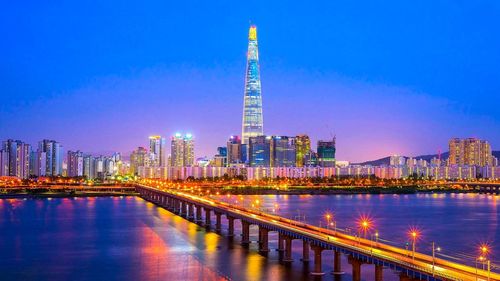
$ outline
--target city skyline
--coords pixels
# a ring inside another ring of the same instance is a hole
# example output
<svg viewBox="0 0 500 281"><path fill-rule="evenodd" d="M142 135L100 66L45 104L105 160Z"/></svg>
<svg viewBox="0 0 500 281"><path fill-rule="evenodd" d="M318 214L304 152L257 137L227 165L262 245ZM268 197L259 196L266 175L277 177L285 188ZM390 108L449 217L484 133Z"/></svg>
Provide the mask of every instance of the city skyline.
<svg viewBox="0 0 500 281"><path fill-rule="evenodd" d="M125 26L110 26L96 31L95 25L107 23L108 14L96 11L94 25L88 27L70 19L69 24L82 38L59 41L69 27L57 23L73 17L72 6L44 7L47 16L32 8L24 8L22 15L39 24L22 26L18 34L6 28L20 11L16 4L9 4L7 15L2 18L2 31L13 43L0 47L7 58L0 69L5 79L0 91L11 97L1 104L0 139L21 139L33 145L40 139L56 139L70 149L102 154L115 150L127 155L150 134L169 135L179 130L192 132L198 138L196 156L209 156L233 134L239 135L241 116L241 95L244 85L245 53L247 45L248 18L259 27L262 77L262 85L265 95L266 135L289 135L308 134L313 140L326 139L337 134L338 159L356 162L375 159L392 154L415 155L446 151L448 139L454 137L477 137L490 140L493 149L499 146L499 113L494 105L498 103L498 39L489 37L498 19L490 17L499 9L497 2L487 2L480 4L463 3L439 6L428 12L424 5L410 8L400 4L377 7L362 6L357 17L349 3L336 7L324 2L323 8L291 6L284 8L279 15L271 15L272 6L248 11L235 4L228 6L235 11L233 16L223 16L207 21L204 15L182 4L172 7L176 12L184 11L197 19L189 24L178 16L168 20L153 11L149 22L141 22L142 16L129 18L114 14L117 21ZM389 21L375 21L373 17L376 13L415 19L425 13L427 20L417 28L404 22L396 27ZM300 9L306 12L312 9L333 13L332 17L298 17ZM460 13L475 17L475 21L466 25ZM280 23L279 18L297 17L293 22ZM340 20L350 16L357 19L356 23ZM474 36L476 28L481 28L483 37ZM109 7L103 6L105 13L116 13ZM413 37L400 32L406 28ZM52 12L63 16L49 18ZM127 29L132 24L137 24L137 29ZM36 118L43 118L43 122L35 122ZM223 7L216 5L207 10Z"/></svg>

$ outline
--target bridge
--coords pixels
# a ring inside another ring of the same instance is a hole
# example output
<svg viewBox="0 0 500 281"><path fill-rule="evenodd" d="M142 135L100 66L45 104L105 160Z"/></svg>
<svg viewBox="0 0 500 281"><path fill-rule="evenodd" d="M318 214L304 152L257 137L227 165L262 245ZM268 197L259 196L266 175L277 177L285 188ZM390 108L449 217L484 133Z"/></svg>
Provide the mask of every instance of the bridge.
<svg viewBox="0 0 500 281"><path fill-rule="evenodd" d="M229 204L209 198L197 196L170 189L166 189L138 184L136 190L142 198L163 207L172 212L206 227L212 227L212 214L215 214L215 230L221 234L222 222L222 216L226 217L228 224L227 234L232 238L235 234L235 221L239 220L241 224L241 244L247 247L250 243L250 225L258 226L259 252L266 257L269 250L269 232L278 232L278 249L282 262L292 262L292 240L298 240L302 242L302 261L307 262L311 261L310 251L312 251L313 268L310 274L320 276L325 274L322 269L322 256L324 251L333 251L334 259L334 274L341 274L341 255L347 255L349 263L352 267L353 281L361 281L361 264L372 264L375 268L373 281L383 281L383 268L388 268L399 274L400 281L427 280L432 281L436 280L450 281L454 280L475 281L500 281L500 274L494 273L488 271L414 252L392 246L382 243L315 226L255 210Z"/></svg>

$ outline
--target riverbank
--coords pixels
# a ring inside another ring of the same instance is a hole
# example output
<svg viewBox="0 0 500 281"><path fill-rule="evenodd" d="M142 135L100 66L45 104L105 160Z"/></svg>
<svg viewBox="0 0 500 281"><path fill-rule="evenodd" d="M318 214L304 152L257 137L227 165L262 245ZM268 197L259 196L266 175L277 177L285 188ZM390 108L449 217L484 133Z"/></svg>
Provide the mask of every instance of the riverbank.
<svg viewBox="0 0 500 281"><path fill-rule="evenodd" d="M125 196L136 196L139 194L135 192L111 192L107 191L105 192L49 192L31 193L27 192L5 193L0 193L0 199L12 199L35 198L44 199L47 198L62 198L85 197L102 197Z"/></svg>
<svg viewBox="0 0 500 281"><path fill-rule="evenodd" d="M219 188L213 188L209 189L211 193L238 195L320 195L365 194L405 194L428 193L485 193L472 189L457 189L446 187L426 187L416 186L394 187L346 187L342 186L334 187L308 187L294 186L285 188L265 187L245 187L229 186L231 187Z"/></svg>

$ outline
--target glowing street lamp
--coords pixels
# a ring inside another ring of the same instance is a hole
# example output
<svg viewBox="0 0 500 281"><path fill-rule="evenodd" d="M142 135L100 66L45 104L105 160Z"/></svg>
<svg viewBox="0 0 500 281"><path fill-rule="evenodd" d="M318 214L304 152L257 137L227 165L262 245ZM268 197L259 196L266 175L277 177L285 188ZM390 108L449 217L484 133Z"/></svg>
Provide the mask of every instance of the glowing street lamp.
<svg viewBox="0 0 500 281"><path fill-rule="evenodd" d="M414 229L410 229L409 235L412 240L412 257L413 261L415 257L416 246L416 242L419 238L420 234L418 230L419 229L412 228Z"/></svg>
<svg viewBox="0 0 500 281"><path fill-rule="evenodd" d="M327 221L327 229L329 229L330 224L330 220L332 217L333 216L329 213L328 212L325 216L325 217Z"/></svg>

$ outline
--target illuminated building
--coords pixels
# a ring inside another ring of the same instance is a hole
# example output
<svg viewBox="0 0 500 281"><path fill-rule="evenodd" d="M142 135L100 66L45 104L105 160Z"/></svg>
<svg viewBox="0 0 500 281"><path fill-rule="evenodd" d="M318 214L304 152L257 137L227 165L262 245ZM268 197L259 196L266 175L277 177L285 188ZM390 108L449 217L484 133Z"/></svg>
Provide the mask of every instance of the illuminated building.
<svg viewBox="0 0 500 281"><path fill-rule="evenodd" d="M87 179L92 179L96 178L96 163L95 158L91 155L84 155L83 160L83 176Z"/></svg>
<svg viewBox="0 0 500 281"><path fill-rule="evenodd" d="M227 164L229 165L234 164L238 164L243 163L242 156L243 155L241 139L237 136L231 136L228 141L227 144Z"/></svg>
<svg viewBox="0 0 500 281"><path fill-rule="evenodd" d="M261 136L257 136L255 137L249 137L249 165L252 167L271 167L271 137Z"/></svg>
<svg viewBox="0 0 500 281"><path fill-rule="evenodd" d="M276 167L292 167L296 166L296 157L295 138L291 137L283 136L272 136L271 153L271 166Z"/></svg>
<svg viewBox="0 0 500 281"><path fill-rule="evenodd" d="M493 159L490 144L486 141L475 138L470 138L464 139L454 138L449 141L449 152L448 165L457 165L464 166L462 165L475 166L491 166Z"/></svg>
<svg viewBox="0 0 500 281"><path fill-rule="evenodd" d="M160 136L151 136L149 137L150 143L150 150L149 150L152 156L152 166L161 167L166 166L165 149L165 139Z"/></svg>
<svg viewBox="0 0 500 281"><path fill-rule="evenodd" d="M130 156L130 173L136 175L138 174L139 168L140 167L144 167L146 162L147 154L147 150L143 147L139 147L135 150L134 150Z"/></svg>
<svg viewBox="0 0 500 281"><path fill-rule="evenodd" d="M194 140L192 134L185 134L183 137L180 133L176 133L171 140L171 166L175 167L179 167L194 166Z"/></svg>
<svg viewBox="0 0 500 281"><path fill-rule="evenodd" d="M217 149L217 153L214 157L213 161L212 166L219 167L223 167L227 166L227 147L218 147Z"/></svg>
<svg viewBox="0 0 500 281"><path fill-rule="evenodd" d="M257 33L256 26L252 25L249 31L249 36L246 71L245 82L244 105L243 109L242 132L242 144L249 144L249 138L263 135L263 120L262 105L261 86L258 54Z"/></svg>
<svg viewBox="0 0 500 281"><path fill-rule="evenodd" d="M296 157L296 166L299 167L303 167L305 164L305 157L307 153L311 150L311 145L309 136L305 135L299 135L295 137Z"/></svg>
<svg viewBox="0 0 500 281"><path fill-rule="evenodd" d="M45 176L61 176L63 172L63 154L64 156L63 148L61 144L53 140L43 140L39 142L38 151L45 154L45 162L46 160L45 166L46 170L45 172Z"/></svg>
<svg viewBox="0 0 500 281"><path fill-rule="evenodd" d="M1 151L0 149L0 176L8 176L9 165L9 161L8 152L2 149Z"/></svg>
<svg viewBox="0 0 500 281"><path fill-rule="evenodd" d="M318 141L317 148L318 165L321 167L335 167L335 155L336 151L335 138L331 141Z"/></svg>
<svg viewBox="0 0 500 281"><path fill-rule="evenodd" d="M84 157L82 152L78 151L68 151L67 158L67 173L69 177L82 177L83 175L84 165L83 161Z"/></svg>
<svg viewBox="0 0 500 281"><path fill-rule="evenodd" d="M2 174L9 176L17 177L23 179L28 178L30 173L30 163L31 147L30 145L18 140L10 140L10 139L3 142L2 149L2 156L1 154L2 162Z"/></svg>

